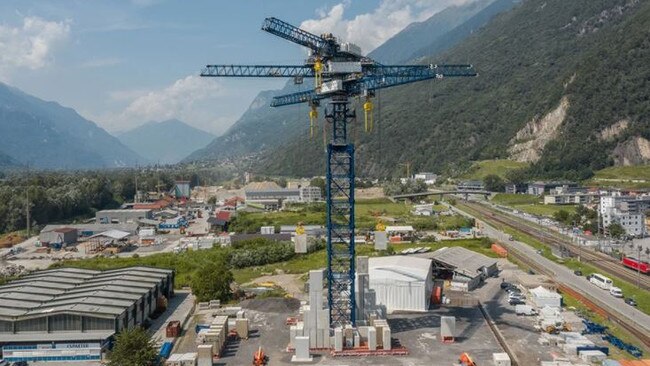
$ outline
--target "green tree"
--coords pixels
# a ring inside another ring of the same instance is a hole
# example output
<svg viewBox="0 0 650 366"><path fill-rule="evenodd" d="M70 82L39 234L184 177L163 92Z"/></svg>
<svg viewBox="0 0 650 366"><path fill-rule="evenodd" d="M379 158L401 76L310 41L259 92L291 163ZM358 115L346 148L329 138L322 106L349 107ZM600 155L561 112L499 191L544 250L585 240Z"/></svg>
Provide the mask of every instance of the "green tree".
<svg viewBox="0 0 650 366"><path fill-rule="evenodd" d="M614 238L620 238L627 233L626 232L622 225L616 222L611 224L607 227L609 235Z"/></svg>
<svg viewBox="0 0 650 366"><path fill-rule="evenodd" d="M286 178L282 177L277 181L277 182L280 187L285 188L287 187L287 182Z"/></svg>
<svg viewBox="0 0 650 366"><path fill-rule="evenodd" d="M234 280L233 275L224 261L220 261L204 267L195 272L191 280L191 286L193 294L197 297L197 301L202 302L208 301L216 299L223 301L229 300L232 294L230 285Z"/></svg>
<svg viewBox="0 0 650 366"><path fill-rule="evenodd" d="M553 218L557 221L561 223L568 224L572 223L570 222L571 214L565 210L563 210L563 209L558 211L553 214Z"/></svg>
<svg viewBox="0 0 650 366"><path fill-rule="evenodd" d="M110 358L109 366L144 366L153 365L157 355L156 349L153 341L148 333L143 329L139 327L126 329L117 335L115 345L111 353Z"/></svg>
<svg viewBox="0 0 650 366"><path fill-rule="evenodd" d="M491 174L484 177L483 182L485 186L485 189L492 192L501 192L505 191L505 184L503 180L500 176L493 174Z"/></svg>

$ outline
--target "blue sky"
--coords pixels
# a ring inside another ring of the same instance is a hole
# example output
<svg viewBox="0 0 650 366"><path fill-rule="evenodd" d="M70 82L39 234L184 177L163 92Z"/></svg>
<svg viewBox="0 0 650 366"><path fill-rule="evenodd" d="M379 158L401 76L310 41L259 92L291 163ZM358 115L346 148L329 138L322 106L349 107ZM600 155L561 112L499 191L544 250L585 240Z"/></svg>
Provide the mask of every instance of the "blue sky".
<svg viewBox="0 0 650 366"><path fill-rule="evenodd" d="M199 0L195 1L169 0L3 0L0 4L0 80L46 100L53 100L70 107L112 132L126 130L150 121L177 118L197 127L216 134L222 133L239 118L259 91L281 87L283 80L201 79L196 76L205 63L280 64L301 64L306 54L300 47L261 31L260 26L265 17L274 16L317 33L331 29L335 35L359 44L368 52L412 22L423 20L449 5L468 2L472 0L339 0L333 1L287 0Z"/></svg>

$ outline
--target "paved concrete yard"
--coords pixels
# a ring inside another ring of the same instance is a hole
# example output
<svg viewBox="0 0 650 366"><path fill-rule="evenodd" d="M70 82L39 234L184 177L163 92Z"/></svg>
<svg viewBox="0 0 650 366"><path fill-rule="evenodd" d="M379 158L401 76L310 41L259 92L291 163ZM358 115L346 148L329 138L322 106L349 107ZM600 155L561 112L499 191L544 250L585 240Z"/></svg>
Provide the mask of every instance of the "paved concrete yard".
<svg viewBox="0 0 650 366"><path fill-rule="evenodd" d="M491 364L492 353L502 351L481 314L478 308L442 308L419 314L402 314L390 316L389 322L393 331L393 337L410 350L409 356L395 357L340 357L334 358L328 353L314 354L314 361L310 364L327 365L363 365L386 366L405 365L413 366L426 365L452 365L462 352L469 352L481 366ZM253 354L261 345L270 358L269 365L295 365L289 361L293 353L284 352L288 342L289 330L285 323L286 317L296 313L282 312L273 313L248 310L248 316L251 320L252 335L249 339L232 343L228 346L224 356L215 365L247 365L251 363ZM454 344L442 344L439 339L440 319L443 315L456 316L458 336Z"/></svg>

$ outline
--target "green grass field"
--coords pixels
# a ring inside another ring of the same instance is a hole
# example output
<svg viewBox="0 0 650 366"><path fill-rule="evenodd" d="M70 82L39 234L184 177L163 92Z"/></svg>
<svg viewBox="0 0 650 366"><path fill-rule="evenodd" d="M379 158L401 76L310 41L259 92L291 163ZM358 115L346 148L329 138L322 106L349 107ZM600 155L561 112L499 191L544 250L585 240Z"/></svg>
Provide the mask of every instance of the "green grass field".
<svg viewBox="0 0 650 366"><path fill-rule="evenodd" d="M576 206L574 205L545 205L540 197L526 194L513 194L499 193L492 198L492 202L506 206L508 206L520 211L535 215L551 217L557 212L561 210L564 210L570 213L575 212Z"/></svg>
<svg viewBox="0 0 650 366"><path fill-rule="evenodd" d="M594 178L599 179L641 180L650 180L650 165L644 165L640 166L626 166L612 167L606 168L596 172Z"/></svg>
<svg viewBox="0 0 650 366"><path fill-rule="evenodd" d="M504 178L508 171L527 167L530 164L508 160L484 160L474 162L468 171L461 176L462 179L474 179L481 180L488 175L497 175Z"/></svg>

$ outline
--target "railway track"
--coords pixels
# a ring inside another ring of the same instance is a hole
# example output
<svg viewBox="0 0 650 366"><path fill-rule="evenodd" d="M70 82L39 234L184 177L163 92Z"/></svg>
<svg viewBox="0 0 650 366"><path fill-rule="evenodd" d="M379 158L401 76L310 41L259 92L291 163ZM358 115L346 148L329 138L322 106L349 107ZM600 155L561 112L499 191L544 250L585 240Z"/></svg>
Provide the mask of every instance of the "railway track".
<svg viewBox="0 0 650 366"><path fill-rule="evenodd" d="M523 223L511 218L506 215L486 208L479 204L464 202L458 206L464 206L482 215L482 220L492 224L497 223L511 228L524 233L546 244L559 248L564 248L569 251L572 255L577 256L600 270L604 274L608 274L630 283L634 285L638 283L640 288L644 290L650 290L650 278L642 273L641 276L635 271L622 266L619 261L603 253L597 252L591 249L580 247L569 241L561 239L545 231Z"/></svg>

